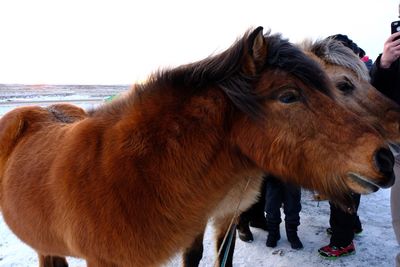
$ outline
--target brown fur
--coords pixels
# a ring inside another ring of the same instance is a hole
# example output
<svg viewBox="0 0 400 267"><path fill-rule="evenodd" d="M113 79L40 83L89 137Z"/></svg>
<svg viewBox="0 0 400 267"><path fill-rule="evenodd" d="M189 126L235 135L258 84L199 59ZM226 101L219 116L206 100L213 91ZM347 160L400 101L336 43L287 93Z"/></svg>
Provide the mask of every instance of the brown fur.
<svg viewBox="0 0 400 267"><path fill-rule="evenodd" d="M335 103L330 95L331 86L322 70L288 43L275 36L263 36L259 28L247 34L230 49L218 56L153 76L147 84L139 86L126 97L67 123L50 110L38 107L18 108L5 115L0 121L1 206L5 221L18 237L32 247L43 257L71 256L84 258L89 266L158 266L181 249L188 247L216 211L216 205L245 177L256 177L262 172L266 171L302 186L323 192L334 198L345 199L350 189L363 194L371 191L371 187L350 179L347 174L354 172L382 186L390 185L393 180L378 171L374 159L378 149L387 148L385 142L375 130ZM287 103L281 102L293 95L297 101Z"/></svg>

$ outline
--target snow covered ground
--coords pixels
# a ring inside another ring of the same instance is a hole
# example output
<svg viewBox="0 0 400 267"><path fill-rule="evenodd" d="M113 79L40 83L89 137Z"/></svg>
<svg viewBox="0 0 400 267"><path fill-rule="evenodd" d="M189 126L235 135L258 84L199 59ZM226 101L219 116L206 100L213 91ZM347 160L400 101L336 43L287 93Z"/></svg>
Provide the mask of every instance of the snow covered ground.
<svg viewBox="0 0 400 267"><path fill-rule="evenodd" d="M355 238L356 254L335 260L327 260L320 257L316 251L320 247L329 243L329 237L325 232L329 218L329 206L327 202L314 202L310 192L303 191L301 222L299 229L299 235L304 245L304 249L299 251L291 249L284 233L283 223L281 226L282 237L275 249L265 247L266 232L252 228L255 240L253 243L245 243L237 238L234 260L234 267L251 267L255 266L266 267L310 267L329 266L352 267L385 267L394 266L394 256L400 249L395 240L391 222L389 199L390 191L386 189L367 196L362 196L359 211L360 218L363 224L364 232ZM9 230L0 217L0 267L30 267L37 266L36 253L23 243ZM201 266L213 266L215 259L212 228L208 227L205 238L205 251ZM178 255L165 265L171 267L180 266L180 259ZM69 259L70 266L86 266L82 260Z"/></svg>
<svg viewBox="0 0 400 267"><path fill-rule="evenodd" d="M282 237L275 249L265 247L266 232L257 229L253 229L255 241L249 244L237 239L234 260L234 267L250 266L271 267L317 267L321 266L360 267L385 267L394 266L394 257L400 251L400 247L396 242L391 223L390 206L390 190L386 189L367 196L362 196L359 211L360 218L363 224L364 232L355 238L356 254L336 260L327 260L320 257L317 252L318 248L329 243L329 237L325 231L328 226L329 218L329 206L327 202L316 202L312 200L312 194L307 191L303 191L302 203L303 207L301 214L301 224L299 228L299 235L304 245L304 249L298 251L291 249L285 235L284 225L280 224ZM27 267L37 266L36 254L16 237L9 229L0 215L0 267ZM205 233L205 251L201 266L214 266L215 255L214 251L213 230L210 226ZM103 95L97 95L89 94L87 88L78 89L71 95L62 95L59 100L78 96L80 100L83 94L88 99L101 98L128 89L124 86L105 90ZM10 101L13 89L8 90L0 85L0 116L15 105L15 103L6 107L5 102ZM178 255L170 260L165 266L169 267L180 266L180 259ZM69 259L70 266L85 266L85 262L78 259ZM31 100L36 100L39 94L45 92L35 89L33 94L27 94ZM28 98L20 95L22 91L26 93L26 89L13 90L20 93L13 98L21 97L23 102ZM51 96L42 94L38 100L52 100ZM87 108L87 102L82 101L82 106ZM54 87L47 90L54 92Z"/></svg>

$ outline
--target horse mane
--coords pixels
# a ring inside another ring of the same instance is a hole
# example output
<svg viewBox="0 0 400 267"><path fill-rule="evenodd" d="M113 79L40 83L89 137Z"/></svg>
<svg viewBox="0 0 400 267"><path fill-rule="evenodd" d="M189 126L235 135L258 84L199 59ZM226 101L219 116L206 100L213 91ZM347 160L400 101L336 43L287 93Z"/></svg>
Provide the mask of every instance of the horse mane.
<svg viewBox="0 0 400 267"><path fill-rule="evenodd" d="M146 83L134 85L134 91L127 95L129 99L111 102L111 109L122 106L129 106L138 100L143 99L144 95L151 95L155 91L168 89L179 90L177 93L183 99L200 91L212 86L220 88L232 102L235 107L253 119L259 119L263 112L262 101L264 97L253 90L254 84L258 76L247 72L242 67L245 59L244 55L246 51L251 50L248 43L252 30L248 30L243 37L237 40L230 48L219 54L210 56L202 60L170 69L162 69L150 75ZM330 90L327 84L328 79L319 65L308 57L297 47L291 44L287 39L283 39L280 34L275 34L271 35L268 31L264 36L267 44L267 54L262 68L280 69L291 74L302 81L306 84L310 84L316 89L327 95L331 96ZM91 111L90 114L96 113L96 111Z"/></svg>
<svg viewBox="0 0 400 267"><path fill-rule="evenodd" d="M299 45L305 50L313 53L325 62L331 64L342 66L355 72L358 78L369 81L370 79L369 73L365 63L361 61L357 55L349 48L343 45L340 41L331 38L327 38L320 40L316 40L314 43L310 40L306 40Z"/></svg>

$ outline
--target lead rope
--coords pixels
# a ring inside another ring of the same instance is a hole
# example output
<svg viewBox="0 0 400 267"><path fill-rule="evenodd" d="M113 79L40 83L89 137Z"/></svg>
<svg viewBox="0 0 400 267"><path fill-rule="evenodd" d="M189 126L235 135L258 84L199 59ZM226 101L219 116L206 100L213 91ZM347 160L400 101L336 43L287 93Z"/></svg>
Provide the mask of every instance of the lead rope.
<svg viewBox="0 0 400 267"><path fill-rule="evenodd" d="M225 243L227 241L228 235L229 237L228 243L227 245L222 263L221 263L220 267L225 267L226 261L228 257L229 251L229 247L230 249L233 240L233 236L236 230L236 224L233 223L234 221L237 217L239 209L239 207L243 199L243 193L247 190L251 177L248 177L248 179L246 185L243 190L235 211L235 212L230 222L228 230L225 235L217 254L217 258L215 262L214 267L218 267L218 262L219 256L220 256Z"/></svg>
<svg viewBox="0 0 400 267"><path fill-rule="evenodd" d="M227 259L228 258L230 249L229 248L231 247L235 231L236 231L237 225L236 223L231 226L228 231L229 233L229 237L228 241L224 255L224 256L220 265L221 267L225 267Z"/></svg>

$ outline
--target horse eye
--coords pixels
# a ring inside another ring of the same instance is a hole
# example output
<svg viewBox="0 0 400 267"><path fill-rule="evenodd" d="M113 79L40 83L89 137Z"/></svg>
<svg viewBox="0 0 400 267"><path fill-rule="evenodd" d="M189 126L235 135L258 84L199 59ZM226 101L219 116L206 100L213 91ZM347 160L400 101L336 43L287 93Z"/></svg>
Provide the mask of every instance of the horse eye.
<svg viewBox="0 0 400 267"><path fill-rule="evenodd" d="M338 89L344 93L350 93L355 89L354 85L350 82L346 82L348 81L344 82L339 82L336 86Z"/></svg>
<svg viewBox="0 0 400 267"><path fill-rule="evenodd" d="M288 91L286 92L285 92L278 97L278 100L283 103L287 104L295 102L299 100L300 99L299 94L295 91Z"/></svg>

